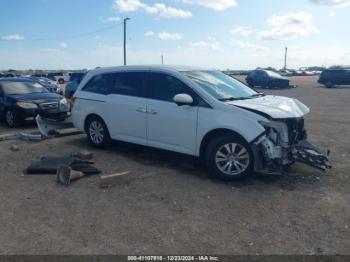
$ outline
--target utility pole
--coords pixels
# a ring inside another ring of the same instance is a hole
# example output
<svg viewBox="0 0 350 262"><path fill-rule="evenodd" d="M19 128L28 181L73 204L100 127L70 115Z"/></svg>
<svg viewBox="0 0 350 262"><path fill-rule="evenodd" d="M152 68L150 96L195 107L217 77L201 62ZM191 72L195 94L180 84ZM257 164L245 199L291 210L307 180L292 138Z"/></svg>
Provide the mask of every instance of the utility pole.
<svg viewBox="0 0 350 262"><path fill-rule="evenodd" d="M126 66L126 23L129 19L130 21L130 18L126 18L123 20L124 26L124 66Z"/></svg>
<svg viewBox="0 0 350 262"><path fill-rule="evenodd" d="M287 61L288 47L285 47L285 54L284 65L284 69L287 69Z"/></svg>
<svg viewBox="0 0 350 262"><path fill-rule="evenodd" d="M164 57L165 56L161 55L161 63L163 66L164 62Z"/></svg>

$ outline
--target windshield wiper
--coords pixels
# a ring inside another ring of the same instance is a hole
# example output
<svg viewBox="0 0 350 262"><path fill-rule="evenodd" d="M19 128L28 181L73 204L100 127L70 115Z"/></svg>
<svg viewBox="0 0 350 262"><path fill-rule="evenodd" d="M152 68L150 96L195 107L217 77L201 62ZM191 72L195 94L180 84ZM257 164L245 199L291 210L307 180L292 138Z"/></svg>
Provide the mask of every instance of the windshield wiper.
<svg viewBox="0 0 350 262"><path fill-rule="evenodd" d="M249 97L253 98L258 97L267 96L263 93L256 93L258 94L254 94Z"/></svg>
<svg viewBox="0 0 350 262"><path fill-rule="evenodd" d="M232 101L241 100L250 99L253 97L227 97L223 98L219 99L219 100L224 102L227 101Z"/></svg>

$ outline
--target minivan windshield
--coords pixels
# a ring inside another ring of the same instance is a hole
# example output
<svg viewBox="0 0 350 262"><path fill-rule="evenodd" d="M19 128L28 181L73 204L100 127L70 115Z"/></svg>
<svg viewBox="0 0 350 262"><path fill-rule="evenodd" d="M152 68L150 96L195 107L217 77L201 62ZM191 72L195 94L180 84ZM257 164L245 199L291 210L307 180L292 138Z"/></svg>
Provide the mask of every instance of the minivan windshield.
<svg viewBox="0 0 350 262"><path fill-rule="evenodd" d="M212 70L214 71L186 71L182 73L195 82L202 88L215 98L221 101L225 101L243 99L247 99L255 97L261 95L255 91L237 80L221 72Z"/></svg>
<svg viewBox="0 0 350 262"><path fill-rule="evenodd" d="M23 94L40 93L44 93L48 92L48 90L44 88L41 84L33 82L27 81L1 81L1 85L3 89L4 94L9 95Z"/></svg>

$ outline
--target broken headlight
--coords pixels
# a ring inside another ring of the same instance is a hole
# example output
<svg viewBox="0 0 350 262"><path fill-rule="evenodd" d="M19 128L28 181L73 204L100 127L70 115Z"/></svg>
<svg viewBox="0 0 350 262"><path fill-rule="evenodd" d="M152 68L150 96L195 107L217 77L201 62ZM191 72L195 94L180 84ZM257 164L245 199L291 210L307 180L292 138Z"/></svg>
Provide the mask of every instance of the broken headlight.
<svg viewBox="0 0 350 262"><path fill-rule="evenodd" d="M67 98L62 98L59 103L60 111L65 112L69 111L70 107L70 105L69 105L67 100L65 99Z"/></svg>

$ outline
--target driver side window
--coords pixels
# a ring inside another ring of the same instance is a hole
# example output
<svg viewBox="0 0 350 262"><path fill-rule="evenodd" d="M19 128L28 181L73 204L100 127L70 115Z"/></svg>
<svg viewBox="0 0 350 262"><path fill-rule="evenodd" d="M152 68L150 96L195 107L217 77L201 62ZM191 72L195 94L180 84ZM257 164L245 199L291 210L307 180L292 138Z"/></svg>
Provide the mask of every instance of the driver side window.
<svg viewBox="0 0 350 262"><path fill-rule="evenodd" d="M156 73L154 73L152 78L151 85L152 90L151 97L152 99L170 102L173 102L173 99L175 95L185 93L190 95L193 96L193 93L191 89L182 82L176 78L172 76L164 74Z"/></svg>

